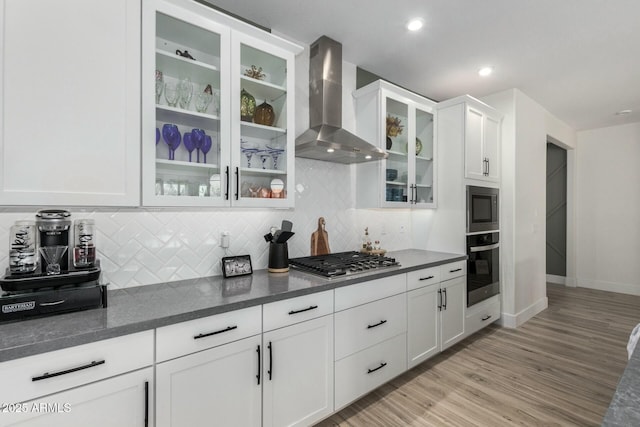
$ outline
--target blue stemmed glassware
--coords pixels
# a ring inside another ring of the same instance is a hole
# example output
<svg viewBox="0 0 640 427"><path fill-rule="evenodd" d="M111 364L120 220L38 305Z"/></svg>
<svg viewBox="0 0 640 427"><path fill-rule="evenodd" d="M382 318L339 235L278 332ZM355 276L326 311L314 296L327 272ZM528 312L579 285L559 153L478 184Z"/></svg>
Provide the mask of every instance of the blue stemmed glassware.
<svg viewBox="0 0 640 427"><path fill-rule="evenodd" d="M267 150L271 156L273 160L273 169L276 170L278 169L277 163L280 155L284 152L284 148L266 146Z"/></svg>
<svg viewBox="0 0 640 427"><path fill-rule="evenodd" d="M160 131L156 126L156 145L157 145L160 139Z"/></svg>
<svg viewBox="0 0 640 427"><path fill-rule="evenodd" d="M204 159L204 163L207 163L206 156L212 147L212 139L210 135L206 135L205 134L203 143L201 149L203 153Z"/></svg>
<svg viewBox="0 0 640 427"><path fill-rule="evenodd" d="M194 143L195 147L197 150L197 163L200 163L200 149L201 149L205 139L205 134L204 130L193 128L191 134L191 138Z"/></svg>
<svg viewBox="0 0 640 427"><path fill-rule="evenodd" d="M192 153L195 148L196 148L195 143L190 132L185 132L183 136L183 142L184 146L188 152L189 154L189 162L192 162Z"/></svg>
<svg viewBox="0 0 640 427"><path fill-rule="evenodd" d="M175 151L180 144L181 140L181 135L178 128L175 124L164 124L162 130L162 134L163 138L169 147L169 160L175 160Z"/></svg>

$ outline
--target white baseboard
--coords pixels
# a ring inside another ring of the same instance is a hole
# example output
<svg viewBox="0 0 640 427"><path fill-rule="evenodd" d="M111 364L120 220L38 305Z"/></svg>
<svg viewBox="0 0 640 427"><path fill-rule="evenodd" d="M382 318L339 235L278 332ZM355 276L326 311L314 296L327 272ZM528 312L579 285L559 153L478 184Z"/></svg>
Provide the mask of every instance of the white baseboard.
<svg viewBox="0 0 640 427"><path fill-rule="evenodd" d="M516 314L504 313L506 312L501 313L501 319L497 322L502 326L510 328L516 328L524 323L533 317L540 312L546 309L548 305L548 299L545 295L545 297L539 300L523 310Z"/></svg>
<svg viewBox="0 0 640 427"><path fill-rule="evenodd" d="M640 284L620 283L595 280L587 279L582 279L578 278L577 281L577 286L580 287L593 289L626 294L635 295L640 295Z"/></svg>
<svg viewBox="0 0 640 427"><path fill-rule="evenodd" d="M562 285L566 285L566 277L562 276L547 274L546 277L546 281L549 283L559 284Z"/></svg>

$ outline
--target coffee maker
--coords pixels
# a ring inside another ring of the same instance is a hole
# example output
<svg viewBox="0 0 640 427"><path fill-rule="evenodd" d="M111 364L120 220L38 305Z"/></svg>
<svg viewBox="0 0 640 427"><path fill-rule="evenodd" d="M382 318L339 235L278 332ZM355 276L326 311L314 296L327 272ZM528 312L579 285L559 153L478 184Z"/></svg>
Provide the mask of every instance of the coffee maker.
<svg viewBox="0 0 640 427"><path fill-rule="evenodd" d="M70 245L69 232L71 225L70 217L71 213L65 210L39 210L36 215L36 227L38 231L39 243L40 248L61 248L66 247L58 262L61 271L69 271L69 249ZM40 258L41 272L47 271L47 267L52 260L47 258L41 251Z"/></svg>

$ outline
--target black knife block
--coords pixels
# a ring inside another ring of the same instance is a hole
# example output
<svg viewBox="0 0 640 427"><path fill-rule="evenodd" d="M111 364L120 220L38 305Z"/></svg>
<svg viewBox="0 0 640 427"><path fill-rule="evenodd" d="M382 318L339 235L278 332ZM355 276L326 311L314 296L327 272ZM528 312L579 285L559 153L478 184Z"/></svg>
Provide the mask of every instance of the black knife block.
<svg viewBox="0 0 640 427"><path fill-rule="evenodd" d="M287 243L278 243L270 242L269 250L269 254L268 271L274 273L281 273L289 271L288 254L288 247Z"/></svg>

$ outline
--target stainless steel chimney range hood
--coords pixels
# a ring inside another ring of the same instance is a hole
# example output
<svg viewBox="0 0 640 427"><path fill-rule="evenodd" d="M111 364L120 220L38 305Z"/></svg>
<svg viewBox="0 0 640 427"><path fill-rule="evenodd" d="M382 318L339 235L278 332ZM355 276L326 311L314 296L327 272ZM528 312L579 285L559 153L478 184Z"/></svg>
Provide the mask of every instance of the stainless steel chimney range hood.
<svg viewBox="0 0 640 427"><path fill-rule="evenodd" d="M296 138L295 155L300 157L346 164L359 163L383 159L389 156L385 151L373 145L342 128L342 45L326 36L322 36L310 46L309 85L309 106L310 128Z"/></svg>

